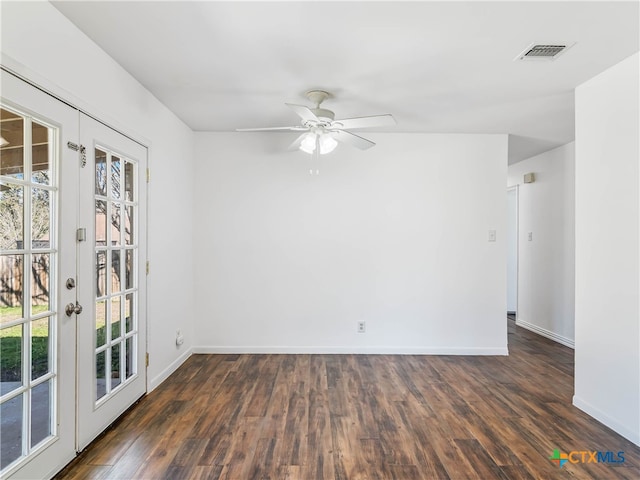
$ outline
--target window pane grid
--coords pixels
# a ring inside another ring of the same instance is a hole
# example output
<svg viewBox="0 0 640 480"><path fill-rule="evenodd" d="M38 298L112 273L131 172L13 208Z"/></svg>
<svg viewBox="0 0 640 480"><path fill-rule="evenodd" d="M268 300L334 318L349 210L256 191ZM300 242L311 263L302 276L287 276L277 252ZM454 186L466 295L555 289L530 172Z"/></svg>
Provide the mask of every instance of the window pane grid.
<svg viewBox="0 0 640 480"><path fill-rule="evenodd" d="M106 401L111 393L121 388L134 377L137 367L133 350L136 344L137 328L133 328L136 321L133 308L137 295L136 268L137 253L136 212L137 208L135 182L137 167L135 163L98 145L95 150L95 206L96 298L95 370L96 378L96 405Z"/></svg>
<svg viewBox="0 0 640 480"><path fill-rule="evenodd" d="M0 304L0 339L3 359L0 383L0 407L2 411L4 440L0 454L0 469L3 470L31 453L55 434L56 420L55 395L56 387L55 334L56 304L55 300L56 270L55 219L57 196L54 167L57 142L57 129L39 120L35 120L3 105L1 111L3 122L3 136L10 142L2 148L3 164L0 169L2 187L0 214L5 228L1 237L0 277L2 277L2 292ZM22 125L22 134L15 135L11 127L5 130L5 119L12 123L20 121Z"/></svg>

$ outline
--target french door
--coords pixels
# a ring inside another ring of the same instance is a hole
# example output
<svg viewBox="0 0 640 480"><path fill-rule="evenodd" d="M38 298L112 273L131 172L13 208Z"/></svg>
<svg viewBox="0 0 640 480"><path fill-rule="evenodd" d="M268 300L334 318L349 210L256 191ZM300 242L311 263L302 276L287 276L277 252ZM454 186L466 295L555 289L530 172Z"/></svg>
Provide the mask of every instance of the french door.
<svg viewBox="0 0 640 480"><path fill-rule="evenodd" d="M146 169L146 148L2 70L0 108L0 350L0 414L3 432L0 436L0 477L5 478L48 478L55 474L146 390L145 337L146 189L143 173Z"/></svg>
<svg viewBox="0 0 640 480"><path fill-rule="evenodd" d="M2 97L0 125L0 247L0 413L3 433L0 438L0 465L2 476L15 472L17 478L44 478L55 473L55 466L68 461L75 455L75 402L68 400L75 392L76 319L65 316L63 305L76 301L76 292L63 286L67 278L76 279L75 242L67 240L73 237L77 222L76 211L78 181L77 154L63 147L67 140L77 138L79 118L76 111L2 71Z"/></svg>
<svg viewBox="0 0 640 480"><path fill-rule="evenodd" d="M146 148L85 115L80 113L80 141L85 155L81 160L79 198L80 237L85 239L78 243L78 278L88 280L78 282L77 293L83 312L78 318L78 347L79 351L78 376L78 449L81 450L146 391L145 361L146 349L145 307L146 303L144 281L146 275L145 226L146 174Z"/></svg>

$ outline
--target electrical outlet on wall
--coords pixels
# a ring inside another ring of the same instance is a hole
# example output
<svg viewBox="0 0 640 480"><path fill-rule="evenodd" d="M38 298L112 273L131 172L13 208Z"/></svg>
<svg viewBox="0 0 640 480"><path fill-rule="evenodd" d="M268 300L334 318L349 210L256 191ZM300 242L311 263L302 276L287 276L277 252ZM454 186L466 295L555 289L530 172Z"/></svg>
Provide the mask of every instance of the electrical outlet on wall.
<svg viewBox="0 0 640 480"><path fill-rule="evenodd" d="M176 346L181 346L184 342L184 338L182 334L180 329L177 329L176 332Z"/></svg>
<svg viewBox="0 0 640 480"><path fill-rule="evenodd" d="M357 332L360 333L365 333L366 331L366 322L364 321L358 321L357 324Z"/></svg>

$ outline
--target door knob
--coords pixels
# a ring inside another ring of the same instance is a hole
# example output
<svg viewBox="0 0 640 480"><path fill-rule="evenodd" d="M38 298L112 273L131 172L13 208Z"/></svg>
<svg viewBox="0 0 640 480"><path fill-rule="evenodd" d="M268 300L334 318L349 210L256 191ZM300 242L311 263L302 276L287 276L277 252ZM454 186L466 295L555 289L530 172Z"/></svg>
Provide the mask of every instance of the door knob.
<svg viewBox="0 0 640 480"><path fill-rule="evenodd" d="M70 303L66 305L65 310L66 315L70 317L71 316L75 313L77 315L82 313L83 308L77 301L74 305L74 303Z"/></svg>

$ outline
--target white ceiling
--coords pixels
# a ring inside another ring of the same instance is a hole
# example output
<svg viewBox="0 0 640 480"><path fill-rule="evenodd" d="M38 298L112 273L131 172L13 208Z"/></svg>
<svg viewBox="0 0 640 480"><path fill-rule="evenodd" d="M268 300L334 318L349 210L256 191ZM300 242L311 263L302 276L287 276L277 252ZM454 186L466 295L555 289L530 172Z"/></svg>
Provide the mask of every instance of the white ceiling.
<svg viewBox="0 0 640 480"><path fill-rule="evenodd" d="M477 2L133 2L52 2L55 6L195 131L230 131L242 127L298 125L298 118L283 102L309 104L303 94L312 87L331 91L335 96L323 104L341 118L392 112L398 123L393 132L510 133L509 158L512 163L574 140L574 87L639 50L639 2ZM517 55L532 43L577 43L554 61L512 61Z"/></svg>

